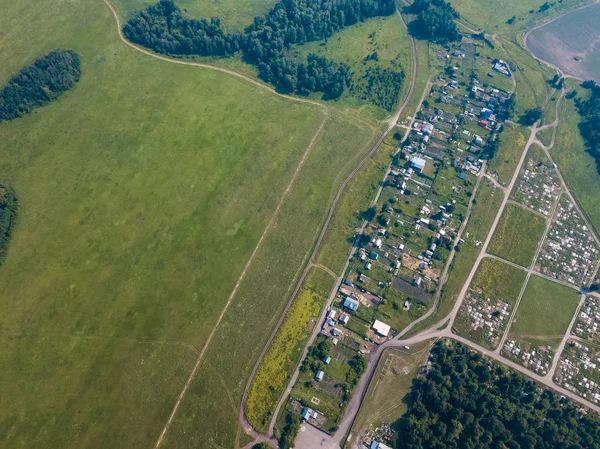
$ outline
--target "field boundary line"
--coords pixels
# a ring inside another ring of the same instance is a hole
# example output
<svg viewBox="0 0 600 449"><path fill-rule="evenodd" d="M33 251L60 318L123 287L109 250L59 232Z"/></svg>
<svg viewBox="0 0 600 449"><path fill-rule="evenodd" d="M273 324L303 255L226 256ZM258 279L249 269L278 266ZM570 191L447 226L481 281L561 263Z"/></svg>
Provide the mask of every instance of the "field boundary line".
<svg viewBox="0 0 600 449"><path fill-rule="evenodd" d="M309 144L297 166L291 178L263 232L244 268L228 299L204 345L192 370L188 379L184 386L164 427L154 447L156 449L160 447L178 409L195 375L203 360L205 354L222 320L233 300L249 268L262 245L262 243L270 230L285 200L304 164L310 152L321 133L329 116L327 109L325 109L323 119L320 125Z"/></svg>

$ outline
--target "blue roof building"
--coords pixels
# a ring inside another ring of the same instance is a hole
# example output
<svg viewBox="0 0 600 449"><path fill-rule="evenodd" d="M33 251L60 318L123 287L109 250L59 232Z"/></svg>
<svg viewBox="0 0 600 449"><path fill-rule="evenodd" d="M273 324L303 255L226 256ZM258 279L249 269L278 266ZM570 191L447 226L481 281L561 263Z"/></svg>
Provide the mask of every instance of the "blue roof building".
<svg viewBox="0 0 600 449"><path fill-rule="evenodd" d="M359 303L356 299L350 297L346 297L342 306L352 311L356 311L358 309Z"/></svg>

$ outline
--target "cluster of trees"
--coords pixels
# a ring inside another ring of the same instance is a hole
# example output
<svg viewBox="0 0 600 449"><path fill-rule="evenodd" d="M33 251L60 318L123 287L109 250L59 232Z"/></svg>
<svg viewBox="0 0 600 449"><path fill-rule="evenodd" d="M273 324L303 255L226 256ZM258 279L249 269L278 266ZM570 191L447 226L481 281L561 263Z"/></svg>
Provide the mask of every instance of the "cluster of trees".
<svg viewBox="0 0 600 449"><path fill-rule="evenodd" d="M532 126L536 122L542 118L543 114L543 110L540 108L535 108L531 109L528 109L521 117L520 121L523 125L528 126Z"/></svg>
<svg viewBox="0 0 600 449"><path fill-rule="evenodd" d="M452 41L460 41L462 37L458 31L456 24L454 20L460 17L458 13L449 2L442 0L417 0L408 8L411 13L417 15L415 21L411 23L411 27L414 33L426 39L441 43L446 43Z"/></svg>
<svg viewBox="0 0 600 449"><path fill-rule="evenodd" d="M286 418L286 424L282 430L281 436L279 442L281 449L292 449L297 435L300 429L302 423L300 417L295 414L288 414Z"/></svg>
<svg viewBox="0 0 600 449"><path fill-rule="evenodd" d="M415 380L411 391L409 411L402 419L398 449L575 449L600 449L600 423L595 415L582 413L568 401L551 390L543 389L535 383L519 374L489 362L480 355L459 344L439 343L433 349L431 355L431 367L426 377Z"/></svg>
<svg viewBox="0 0 600 449"><path fill-rule="evenodd" d="M16 75L10 79L7 85L0 90L0 122L13 120L29 113L34 109L42 106L57 98L64 92L69 90L79 81L81 74L80 60L78 54L69 50L55 50L38 59L31 65L24 68Z"/></svg>
<svg viewBox="0 0 600 449"><path fill-rule="evenodd" d="M230 56L239 50L242 42L240 33L225 31L222 27L219 19L215 17L208 21L204 19L196 20L185 17L181 11L172 0L161 0L156 4L139 12L127 22L123 28L123 33L130 41L152 49L160 53L180 55L223 56Z"/></svg>
<svg viewBox="0 0 600 449"><path fill-rule="evenodd" d="M388 68L382 68L378 66L368 68L360 79L354 81L351 88L352 92L362 99L367 100L376 105L388 111L392 111L397 103L403 83L405 78L405 74L401 67L397 68L390 67Z"/></svg>
<svg viewBox="0 0 600 449"><path fill-rule="evenodd" d="M577 102L578 109L583 119L579 126L580 132L586 143L589 153L595 158L598 169L600 172L600 86L593 81L585 81L582 86L591 90L590 97L586 100Z"/></svg>
<svg viewBox="0 0 600 449"><path fill-rule="evenodd" d="M6 253L6 249L9 241L13 224L16 217L18 205L17 198L13 189L9 187L0 184L0 263L1 263Z"/></svg>
<svg viewBox="0 0 600 449"><path fill-rule="evenodd" d="M123 29L125 36L130 40L160 53L179 55L228 56L241 49L246 60L258 67L260 77L285 92L307 95L312 92L323 92L327 97L338 98L350 84L349 66L311 54L304 63L289 55L288 50L294 45L327 38L343 28L372 17L394 14L396 7L395 0L281 0L266 15L254 17L254 23L241 33L224 30L219 19L214 18L209 21L186 18L172 0L160 0L159 3L140 12L127 22Z"/></svg>
<svg viewBox="0 0 600 449"><path fill-rule="evenodd" d="M300 369L303 372L310 370L315 373L319 370L323 370L325 366L323 361L329 356L330 356L333 349L333 345L331 339L327 338L320 341L316 345L311 346L303 363Z"/></svg>

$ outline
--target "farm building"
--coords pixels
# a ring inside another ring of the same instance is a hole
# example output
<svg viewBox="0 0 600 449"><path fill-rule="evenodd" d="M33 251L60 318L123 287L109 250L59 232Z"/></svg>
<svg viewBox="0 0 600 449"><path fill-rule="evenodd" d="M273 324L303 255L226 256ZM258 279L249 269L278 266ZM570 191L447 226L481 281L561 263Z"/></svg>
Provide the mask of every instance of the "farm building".
<svg viewBox="0 0 600 449"><path fill-rule="evenodd" d="M323 380L324 374L325 373L321 370L318 370L315 376L315 380L318 381L319 381Z"/></svg>
<svg viewBox="0 0 600 449"><path fill-rule="evenodd" d="M375 320L372 326L373 330L378 334L384 337L388 336L391 329L392 328L388 325L378 320Z"/></svg>
<svg viewBox="0 0 600 449"><path fill-rule="evenodd" d="M411 165L414 169L420 171L418 172L422 172L425 167L426 163L425 159L418 157L416 157L411 160Z"/></svg>
<svg viewBox="0 0 600 449"><path fill-rule="evenodd" d="M422 282L422 278L420 277L415 277L413 280L413 285L416 286L420 286L421 282Z"/></svg>
<svg viewBox="0 0 600 449"><path fill-rule="evenodd" d="M359 303L356 299L350 297L346 297L342 306L352 311L356 311L358 309Z"/></svg>

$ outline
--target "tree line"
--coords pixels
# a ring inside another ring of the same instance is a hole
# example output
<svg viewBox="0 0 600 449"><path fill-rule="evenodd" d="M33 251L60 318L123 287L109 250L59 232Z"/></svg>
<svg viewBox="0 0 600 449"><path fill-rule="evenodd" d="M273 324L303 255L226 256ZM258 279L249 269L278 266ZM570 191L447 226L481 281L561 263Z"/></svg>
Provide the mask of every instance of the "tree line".
<svg viewBox="0 0 600 449"><path fill-rule="evenodd" d="M582 120L579 126L580 132L586 143L588 151L595 159L599 173L600 171L600 86L593 81L587 81L582 84L582 87L590 89L590 96L586 101L578 100L577 105L579 112L582 117Z"/></svg>
<svg viewBox="0 0 600 449"><path fill-rule="evenodd" d="M161 53L173 55L229 56L241 49L245 60L258 68L260 78L274 85L283 92L307 95L313 92L322 92L329 98L338 98L351 83L350 69L347 65L312 54L308 55L306 62L298 60L289 54L289 50L295 45L328 38L343 28L372 17L390 15L396 11L395 0L280 0L266 15L255 17L253 23L242 32L224 30L218 17L209 21L186 18L172 0L160 0L157 4L139 12L126 23L123 29L125 36L131 41Z"/></svg>
<svg viewBox="0 0 600 449"><path fill-rule="evenodd" d="M451 41L460 41L462 38L458 30L454 20L460 17L457 11L452 7L451 3L441 0L416 0L408 8L408 12L417 16L415 20L410 25L411 31L415 34L425 39L430 40L444 44Z"/></svg>
<svg viewBox="0 0 600 449"><path fill-rule="evenodd" d="M0 184L0 264L5 256L12 229L17 213L18 203L16 195L13 189L9 187Z"/></svg>
<svg viewBox="0 0 600 449"><path fill-rule="evenodd" d="M77 53L70 50L55 50L36 60L33 64L23 68L19 73L11 78L6 86L0 90L0 122L12 120L21 117L59 97L63 93L69 90L79 81L81 74L80 59Z"/></svg>
<svg viewBox="0 0 600 449"><path fill-rule="evenodd" d="M409 411L401 420L397 448L405 449L600 449L600 423L596 415L583 413L569 401L553 391L542 387L522 375L495 364L460 344L444 342L435 344L430 357L431 365L426 377L414 380L409 400Z"/></svg>

